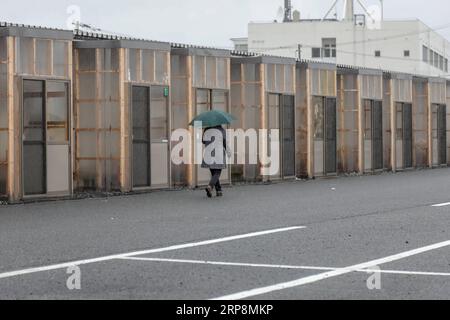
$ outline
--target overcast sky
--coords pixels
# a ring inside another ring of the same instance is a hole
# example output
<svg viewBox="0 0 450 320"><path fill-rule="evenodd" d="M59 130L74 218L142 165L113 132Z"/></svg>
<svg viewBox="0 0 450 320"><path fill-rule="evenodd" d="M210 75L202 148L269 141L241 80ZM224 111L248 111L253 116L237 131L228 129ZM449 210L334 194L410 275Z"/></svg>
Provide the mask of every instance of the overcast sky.
<svg viewBox="0 0 450 320"><path fill-rule="evenodd" d="M229 38L247 36L247 22L252 21L268 21L276 19L278 10L283 4L284 0L99 0L1 0L0 21L66 28L66 22L69 16L67 12L70 5L77 5L81 10L81 21L109 31L148 39L214 46L226 48L231 46ZM419 18L431 27L435 27L450 23L450 0L384 0L385 6L385 18L390 19L398 19ZM321 18L332 4L334 0L292 0L294 7L300 11L303 18ZM450 40L450 27L449 28L438 31ZM364 4L368 5L379 4L379 0L363 0Z"/></svg>

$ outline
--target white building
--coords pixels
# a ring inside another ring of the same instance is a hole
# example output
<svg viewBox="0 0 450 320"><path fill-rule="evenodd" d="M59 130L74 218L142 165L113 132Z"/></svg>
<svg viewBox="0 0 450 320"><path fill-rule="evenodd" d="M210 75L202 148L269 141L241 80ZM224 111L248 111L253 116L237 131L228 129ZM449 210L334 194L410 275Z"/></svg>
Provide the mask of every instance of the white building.
<svg viewBox="0 0 450 320"><path fill-rule="evenodd" d="M332 19L325 19L309 20L301 19L298 11L294 12L294 18L286 19L288 22L249 23L247 45L250 52L315 60L355 66L380 69L426 76L435 76L448 77L448 60L450 56L450 42L419 20L388 21L382 18L382 13L367 12L363 15L355 15L353 0L346 1L345 15L342 20ZM233 41L237 49L245 48L245 39L240 38Z"/></svg>

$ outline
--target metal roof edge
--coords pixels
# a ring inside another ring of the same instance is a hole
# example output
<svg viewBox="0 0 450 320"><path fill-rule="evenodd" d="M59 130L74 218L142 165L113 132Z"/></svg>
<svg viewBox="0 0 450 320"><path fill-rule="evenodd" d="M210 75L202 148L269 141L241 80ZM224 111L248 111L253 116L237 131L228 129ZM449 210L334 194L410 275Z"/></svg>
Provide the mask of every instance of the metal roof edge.
<svg viewBox="0 0 450 320"><path fill-rule="evenodd" d="M20 24L16 24L4 22L0 22L0 36L24 37L25 38L40 38L44 39L65 40L73 40L74 36L73 32L70 30L68 30L53 28Z"/></svg>

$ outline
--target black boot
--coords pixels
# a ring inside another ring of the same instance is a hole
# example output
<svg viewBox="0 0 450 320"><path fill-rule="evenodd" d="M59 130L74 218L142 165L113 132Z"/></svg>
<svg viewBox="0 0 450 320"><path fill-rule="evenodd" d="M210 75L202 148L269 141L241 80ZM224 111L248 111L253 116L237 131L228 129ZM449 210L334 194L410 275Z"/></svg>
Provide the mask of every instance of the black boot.
<svg viewBox="0 0 450 320"><path fill-rule="evenodd" d="M205 190L208 198L212 198L212 190L210 186L208 186Z"/></svg>
<svg viewBox="0 0 450 320"><path fill-rule="evenodd" d="M216 193L217 197L223 197L223 192L221 191L217 191L217 195Z"/></svg>

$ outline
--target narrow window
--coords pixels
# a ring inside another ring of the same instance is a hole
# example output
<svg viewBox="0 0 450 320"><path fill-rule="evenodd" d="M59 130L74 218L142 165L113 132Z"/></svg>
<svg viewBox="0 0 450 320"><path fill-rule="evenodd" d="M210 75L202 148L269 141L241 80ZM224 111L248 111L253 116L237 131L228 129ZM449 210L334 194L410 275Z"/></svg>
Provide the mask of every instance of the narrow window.
<svg viewBox="0 0 450 320"><path fill-rule="evenodd" d="M375 53L375 57L381 57L381 51L380 50L376 50Z"/></svg>
<svg viewBox="0 0 450 320"><path fill-rule="evenodd" d="M410 57L410 51L408 50L404 50L404 57Z"/></svg>
<svg viewBox="0 0 450 320"><path fill-rule="evenodd" d="M423 55L422 53L423 62L424 62L428 63L429 61L429 49L425 46L423 46Z"/></svg>
<svg viewBox="0 0 450 320"><path fill-rule="evenodd" d="M312 48L312 58L321 58L321 48Z"/></svg>

